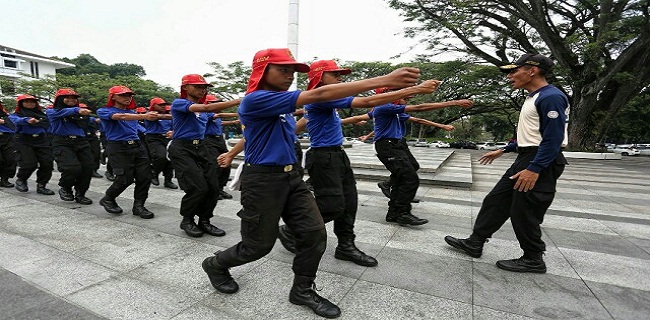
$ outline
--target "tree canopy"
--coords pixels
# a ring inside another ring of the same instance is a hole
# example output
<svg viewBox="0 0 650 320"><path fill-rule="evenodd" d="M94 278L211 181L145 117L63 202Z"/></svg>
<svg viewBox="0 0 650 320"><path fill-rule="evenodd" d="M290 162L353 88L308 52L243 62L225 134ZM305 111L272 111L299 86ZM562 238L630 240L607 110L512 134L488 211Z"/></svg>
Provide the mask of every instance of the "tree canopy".
<svg viewBox="0 0 650 320"><path fill-rule="evenodd" d="M523 53L539 53L549 56L557 62L557 66L549 79L569 94L571 103L569 130L570 147L577 149L589 149L608 132L608 128L615 123L616 117L622 109L650 84L650 13L648 1L574 0L559 1L551 0L508 0L488 1L466 0L449 1L439 0L388 0L389 5L399 11L406 21L413 24L405 30L408 37L416 38L427 45L431 54L450 52L463 55L468 60L495 65L502 65L514 60Z"/></svg>

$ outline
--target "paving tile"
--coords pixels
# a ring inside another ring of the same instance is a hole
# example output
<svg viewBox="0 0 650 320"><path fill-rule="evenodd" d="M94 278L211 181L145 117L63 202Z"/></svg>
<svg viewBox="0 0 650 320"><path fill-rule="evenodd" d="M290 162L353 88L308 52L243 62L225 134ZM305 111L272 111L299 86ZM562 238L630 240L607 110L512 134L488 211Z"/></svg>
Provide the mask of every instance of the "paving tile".
<svg viewBox="0 0 650 320"><path fill-rule="evenodd" d="M646 319L650 317L650 291L646 290L645 291L590 281L586 281L586 283L595 295L612 316L616 319L628 319L632 320L639 319Z"/></svg>

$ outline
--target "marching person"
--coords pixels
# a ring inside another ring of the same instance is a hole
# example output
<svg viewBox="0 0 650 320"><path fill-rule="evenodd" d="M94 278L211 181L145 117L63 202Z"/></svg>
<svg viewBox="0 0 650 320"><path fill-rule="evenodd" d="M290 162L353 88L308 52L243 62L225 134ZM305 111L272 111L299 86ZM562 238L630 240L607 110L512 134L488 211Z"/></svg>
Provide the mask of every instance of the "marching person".
<svg viewBox="0 0 650 320"><path fill-rule="evenodd" d="M171 140L172 132L172 117L170 113L170 104L160 97L155 97L150 100L149 111L158 113L159 119L154 121L144 120L144 126L146 130L145 137L151 161L152 171L152 176L151 183L156 186L160 184L158 176L162 171L164 179L163 187L171 189L177 189L178 187L172 180L174 172L171 162L167 157L167 146Z"/></svg>
<svg viewBox="0 0 650 320"><path fill-rule="evenodd" d="M144 207L151 181L151 172L149 159L145 148L138 135L139 131L138 120L156 120L160 116L154 113L136 114L135 109L134 93L127 87L119 85L110 88L107 106L100 108L97 112L104 126L107 140L107 153L116 179L106 191L104 196L99 202L108 213L119 214L123 212L122 208L117 204L116 199L125 189L135 181L134 198L132 213L143 219L151 219L155 214Z"/></svg>
<svg viewBox="0 0 650 320"><path fill-rule="evenodd" d="M102 178L102 175L97 172L100 167L101 160L102 154L101 145L100 140L97 134L101 123L101 120L97 117L93 116L89 116L87 123L84 124L84 128L86 133L86 137L90 145L91 152L93 160L93 167L92 178ZM79 107L82 108L89 109L87 105L83 103L79 103Z"/></svg>
<svg viewBox="0 0 650 320"><path fill-rule="evenodd" d="M305 168L309 173L319 211L325 223L334 221L334 232L338 240L334 258L350 261L361 266L373 267L378 265L378 261L357 248L354 242L355 238L354 227L358 204L358 195L353 172L348 157L342 146L344 139L338 109L361 108L370 108L416 94L432 93L438 85L440 81L430 80L416 86L369 97L348 97L331 101L308 104L304 106L304 116L298 124L305 123L310 135L311 147L306 153ZM319 60L310 65L308 91L324 86L341 83L341 76L351 73L350 69L339 68L334 60ZM286 249L295 253L295 242L293 234L286 224L279 228L279 238Z"/></svg>
<svg viewBox="0 0 650 320"><path fill-rule="evenodd" d="M238 214L241 219L241 242L203 261L202 266L213 286L219 291L225 293L235 293L240 288L229 272L229 268L239 266L259 259L270 252L278 236L278 223L281 217L295 236L296 254L292 268L295 275L289 298L290 303L308 306L319 316L333 318L340 316L340 309L333 303L317 294L313 287L317 269L326 245L327 234L315 200L302 178L294 147L295 135L295 121L292 114L298 106L344 98L383 85L402 87L414 85L419 77L419 70L414 68L403 68L381 77L360 81L330 85L307 91L287 91L294 80L294 72L309 72L309 66L296 62L287 48L262 50L255 54L246 94L238 110L244 134L245 161L241 178L241 203L243 208ZM220 156L222 166L230 164L234 155L229 152Z"/></svg>
<svg viewBox="0 0 650 320"><path fill-rule="evenodd" d="M62 201L74 201L80 204L87 205L92 204L92 200L86 197L86 193L89 188L93 170L93 163L92 152L84 129L89 121L88 116L92 113L89 109L79 107L78 94L70 88L63 88L56 91L53 108L48 108L46 112L50 123L54 157L57 163L57 167L61 174L59 182L59 195Z"/></svg>
<svg viewBox="0 0 650 320"><path fill-rule="evenodd" d="M15 126L11 121L7 112L0 101L0 187L9 188L13 188L15 185L8 180L14 177L16 172L16 159L14 141Z"/></svg>
<svg viewBox="0 0 650 320"><path fill-rule="evenodd" d="M180 213L183 218L179 227L188 235L192 237L200 237L205 233L215 236L225 236L225 231L211 224L210 220L213 216L213 212L218 200L219 180L216 159L208 160L207 149L204 141L206 124L208 120L208 112L216 112L239 105L240 99L224 102L206 103L207 88L211 85L201 76L197 74L190 74L182 77L182 81L180 98L173 101L171 107L174 134L169 149L169 156L177 175L177 179L181 189L185 192L181 202ZM195 220L195 216L198 216L198 225Z"/></svg>
<svg viewBox="0 0 650 320"><path fill-rule="evenodd" d="M48 137L49 123L47 116L38 103L37 98L26 94L21 94L16 97L17 105L14 113L9 116L12 123L16 126L15 143L17 161L19 168L16 175L15 188L21 192L26 192L29 190L27 181L33 172L36 171L37 193L45 195L54 195L54 192L46 187L52 176L53 166L53 159L52 148Z"/></svg>
<svg viewBox="0 0 650 320"><path fill-rule="evenodd" d="M208 119L206 126L205 143L209 161L216 162L217 157L222 154L228 152L225 140L223 136L223 125L234 124L238 124L239 120L227 121L223 121L223 118L233 117L237 117L237 113L207 113ZM223 168L218 166L219 174L219 193L218 191L219 200L226 199L231 199L234 197L224 190L229 178L231 170L230 166ZM207 94L205 103L221 102L222 100L213 95Z"/></svg>
<svg viewBox="0 0 650 320"><path fill-rule="evenodd" d="M450 236L445 236L445 241L450 245L475 258L482 256L483 244L510 218L516 236L523 253L522 257L514 259L497 261L496 266L505 270L519 272L545 273L547 269L542 257L546 249L540 226L547 209L552 203L556 190L557 179L561 176L567 163L562 151L568 140L566 129L566 114L569 108L569 101L565 94L554 86L548 83L546 77L553 65L552 60L540 54L525 54L512 64L501 66L500 70L506 74L514 89L524 89L528 94L521 110L517 130L517 140L504 148L486 153L478 160L482 164L490 164L504 153L517 151L518 155L514 162L484 199L475 221L473 231L469 238L461 239Z"/></svg>

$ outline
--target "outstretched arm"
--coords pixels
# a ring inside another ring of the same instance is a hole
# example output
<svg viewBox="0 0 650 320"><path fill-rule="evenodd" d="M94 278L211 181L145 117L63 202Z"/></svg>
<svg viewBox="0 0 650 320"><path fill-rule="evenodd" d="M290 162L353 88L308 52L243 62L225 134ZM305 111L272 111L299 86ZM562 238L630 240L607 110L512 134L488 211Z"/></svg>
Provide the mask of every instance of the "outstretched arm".
<svg viewBox="0 0 650 320"><path fill-rule="evenodd" d="M245 139L242 137L232 149L227 152L222 154L217 157L217 161L220 167L222 167L226 168L230 166L232 162L233 159L240 153L244 150Z"/></svg>
<svg viewBox="0 0 650 320"><path fill-rule="evenodd" d="M193 104L189 107L189 111L194 112L219 112L222 110L239 105L242 99L235 99L229 101L212 103L208 104Z"/></svg>
<svg viewBox="0 0 650 320"><path fill-rule="evenodd" d="M464 99L462 100L455 100L443 102L430 103L426 103L415 105L407 105L404 112L406 113L413 112L417 112L426 111L444 108L454 106L458 106L462 108L468 108L474 105L471 100Z"/></svg>
<svg viewBox="0 0 650 320"><path fill-rule="evenodd" d="M359 140L363 142L364 141L371 138L372 137L373 137L375 132L373 131L372 131L366 135L362 136L359 137Z"/></svg>
<svg viewBox="0 0 650 320"><path fill-rule="evenodd" d="M345 118L341 119L341 124L355 124L362 121L366 121L370 119L370 117L366 114L361 114L363 115L359 115Z"/></svg>
<svg viewBox="0 0 650 320"><path fill-rule="evenodd" d="M355 97L352 102L351 107L354 108L369 108L385 104L418 94L426 94L431 93L436 90L440 83L440 80L427 80L420 84L412 87L405 88L395 91L391 91L384 93L366 97Z"/></svg>
<svg viewBox="0 0 650 320"><path fill-rule="evenodd" d="M425 119L413 117L412 116L407 120L417 123L429 126L440 128L446 131L451 131L455 129L456 128L452 125L447 125L438 123Z"/></svg>

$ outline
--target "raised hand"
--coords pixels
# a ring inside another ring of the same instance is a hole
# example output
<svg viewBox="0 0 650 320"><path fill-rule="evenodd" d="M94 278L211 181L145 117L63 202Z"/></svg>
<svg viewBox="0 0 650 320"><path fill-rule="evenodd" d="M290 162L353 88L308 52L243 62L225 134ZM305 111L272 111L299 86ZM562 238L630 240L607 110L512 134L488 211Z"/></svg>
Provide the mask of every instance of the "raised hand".
<svg viewBox="0 0 650 320"><path fill-rule="evenodd" d="M437 89L441 82L442 81L436 80L427 80L416 86L417 87L423 91L420 93L424 94L428 94L433 92Z"/></svg>
<svg viewBox="0 0 650 320"><path fill-rule="evenodd" d="M388 74L383 76L385 81L385 86L392 88L400 88L407 87L415 85L418 81L420 77L420 71L418 68L408 67L404 67L395 70Z"/></svg>

